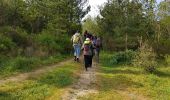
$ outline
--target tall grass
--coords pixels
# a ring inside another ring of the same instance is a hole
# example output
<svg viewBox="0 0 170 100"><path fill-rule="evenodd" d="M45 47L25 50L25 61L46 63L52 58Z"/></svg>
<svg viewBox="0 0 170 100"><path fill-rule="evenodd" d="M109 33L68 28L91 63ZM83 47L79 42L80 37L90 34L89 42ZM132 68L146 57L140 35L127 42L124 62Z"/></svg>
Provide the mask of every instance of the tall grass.
<svg viewBox="0 0 170 100"><path fill-rule="evenodd" d="M5 57L2 57L0 60L0 77L4 77L9 76L13 74L24 72L28 72L34 70L38 68L43 67L47 65L59 62L67 58L68 57L70 56L68 55L54 55L56 56L43 57L39 58L41 57L24 57L18 56L20 57L10 58L6 57L6 60Z"/></svg>

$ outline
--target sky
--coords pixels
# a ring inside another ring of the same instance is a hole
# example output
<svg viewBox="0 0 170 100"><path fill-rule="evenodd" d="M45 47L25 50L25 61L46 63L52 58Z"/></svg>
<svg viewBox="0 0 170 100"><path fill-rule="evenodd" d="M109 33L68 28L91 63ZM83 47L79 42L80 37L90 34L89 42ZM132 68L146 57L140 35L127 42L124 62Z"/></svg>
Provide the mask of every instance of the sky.
<svg viewBox="0 0 170 100"><path fill-rule="evenodd" d="M94 17L98 15L99 14L99 10L98 6L100 6L104 4L107 0L89 0L89 4L91 5L91 11L87 14L85 18L90 15L90 16ZM157 0L158 4L159 3L164 0Z"/></svg>

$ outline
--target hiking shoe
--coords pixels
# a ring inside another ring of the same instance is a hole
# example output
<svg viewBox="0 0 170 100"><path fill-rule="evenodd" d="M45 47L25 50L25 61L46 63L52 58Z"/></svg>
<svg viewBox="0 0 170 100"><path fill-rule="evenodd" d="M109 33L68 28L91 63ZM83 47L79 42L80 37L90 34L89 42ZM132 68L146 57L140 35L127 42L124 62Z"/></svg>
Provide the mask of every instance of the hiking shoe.
<svg viewBox="0 0 170 100"><path fill-rule="evenodd" d="M74 61L77 61L76 56L74 57Z"/></svg>
<svg viewBox="0 0 170 100"><path fill-rule="evenodd" d="M76 59L78 63L79 61L80 63L79 58Z"/></svg>

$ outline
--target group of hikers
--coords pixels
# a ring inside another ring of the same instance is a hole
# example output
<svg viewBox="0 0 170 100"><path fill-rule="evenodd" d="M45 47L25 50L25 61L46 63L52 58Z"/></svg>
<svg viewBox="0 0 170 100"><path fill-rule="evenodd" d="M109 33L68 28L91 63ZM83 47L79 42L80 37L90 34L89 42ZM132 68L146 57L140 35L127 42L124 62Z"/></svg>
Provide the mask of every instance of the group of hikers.
<svg viewBox="0 0 170 100"><path fill-rule="evenodd" d="M102 43L101 38L96 36L96 35L91 34L87 31L84 32L83 37L78 31L72 36L71 40L73 44L74 50L74 61L75 61L79 62L81 53L81 49L83 51L84 59L85 66L86 72L90 66L91 68L92 66L92 60L95 55L96 57L97 62L99 62L99 56L100 50L102 46Z"/></svg>

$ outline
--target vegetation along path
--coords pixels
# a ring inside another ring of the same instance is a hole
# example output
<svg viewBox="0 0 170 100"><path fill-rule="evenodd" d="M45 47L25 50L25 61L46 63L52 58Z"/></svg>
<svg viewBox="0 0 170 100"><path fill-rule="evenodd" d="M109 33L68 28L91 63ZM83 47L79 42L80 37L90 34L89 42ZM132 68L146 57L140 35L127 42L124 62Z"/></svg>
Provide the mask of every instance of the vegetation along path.
<svg viewBox="0 0 170 100"><path fill-rule="evenodd" d="M8 77L4 79L0 80L0 85L3 84L7 83L8 82L20 82L26 80L30 78L39 77L41 75L51 71L56 68L59 67L63 66L65 63L71 62L72 59L70 59L65 61L64 61L53 65L44 67L33 71L32 72L22 73L14 76Z"/></svg>

